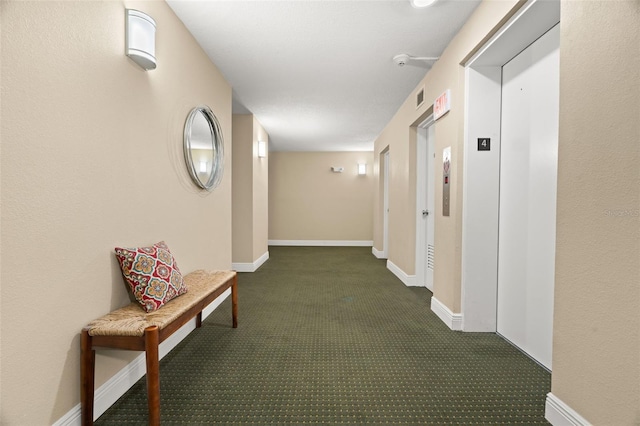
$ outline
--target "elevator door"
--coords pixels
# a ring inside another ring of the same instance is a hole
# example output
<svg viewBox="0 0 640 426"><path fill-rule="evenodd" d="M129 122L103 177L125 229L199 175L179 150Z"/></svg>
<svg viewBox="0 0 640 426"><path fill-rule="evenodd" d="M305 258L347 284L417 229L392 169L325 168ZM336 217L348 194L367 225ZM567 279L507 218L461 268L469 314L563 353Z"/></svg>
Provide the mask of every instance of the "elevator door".
<svg viewBox="0 0 640 426"><path fill-rule="evenodd" d="M502 115L500 173L497 326L498 333L521 349L547 368L551 369L555 251L555 238L559 97L559 25L557 25L502 67Z"/></svg>

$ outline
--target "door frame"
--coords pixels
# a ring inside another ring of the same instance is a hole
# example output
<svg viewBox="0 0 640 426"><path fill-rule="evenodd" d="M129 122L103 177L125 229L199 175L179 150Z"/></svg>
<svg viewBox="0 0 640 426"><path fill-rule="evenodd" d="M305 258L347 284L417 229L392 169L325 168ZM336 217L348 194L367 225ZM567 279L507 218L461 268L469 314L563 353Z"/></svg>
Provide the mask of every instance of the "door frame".
<svg viewBox="0 0 640 426"><path fill-rule="evenodd" d="M497 296L500 150L502 66L560 21L560 1L528 0L465 64L465 98L463 182L461 301L462 330L473 332L497 332ZM491 151L477 151L477 138L491 138Z"/></svg>
<svg viewBox="0 0 640 426"><path fill-rule="evenodd" d="M388 247L389 243L389 204L390 162L390 151L388 146L381 154L382 158L383 182L383 247L380 258L384 259L388 259L389 255L389 251Z"/></svg>
<svg viewBox="0 0 640 426"><path fill-rule="evenodd" d="M428 170L427 164L429 151L428 146L429 141L428 136L428 132L430 127L436 123L432 114L417 126L416 161L416 256L415 264L416 266L416 285L429 288L426 285L426 239L427 235L426 222L423 218L422 212L423 206L427 206L427 186L430 184L435 191L435 185L432 185L435 178L435 170ZM435 214L435 206L432 206L431 216Z"/></svg>

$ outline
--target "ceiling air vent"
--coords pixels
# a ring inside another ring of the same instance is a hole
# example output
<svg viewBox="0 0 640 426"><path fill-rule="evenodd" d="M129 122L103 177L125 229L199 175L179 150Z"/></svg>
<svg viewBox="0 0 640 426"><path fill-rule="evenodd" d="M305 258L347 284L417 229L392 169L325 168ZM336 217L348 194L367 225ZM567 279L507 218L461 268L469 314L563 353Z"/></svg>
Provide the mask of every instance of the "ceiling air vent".
<svg viewBox="0 0 640 426"><path fill-rule="evenodd" d="M424 88L423 88L417 93L416 98L416 108L419 108L424 102Z"/></svg>

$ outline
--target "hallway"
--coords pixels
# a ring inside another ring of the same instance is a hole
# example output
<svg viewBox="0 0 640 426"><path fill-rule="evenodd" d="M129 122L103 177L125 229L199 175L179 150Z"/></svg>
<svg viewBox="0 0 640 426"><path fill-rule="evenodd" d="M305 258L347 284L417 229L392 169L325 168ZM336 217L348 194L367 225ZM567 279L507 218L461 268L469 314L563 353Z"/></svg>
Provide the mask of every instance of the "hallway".
<svg viewBox="0 0 640 426"><path fill-rule="evenodd" d="M164 424L465 424L544 424L544 401L550 386L550 374L495 334L454 332L448 329L429 308L430 292L424 288L407 288L365 247L270 247L271 259L254 273L239 275L239 329L230 328L229 299L161 362L161 396L162 416ZM143 378L98 420L97 425L144 424L146 420L146 400L145 383Z"/></svg>

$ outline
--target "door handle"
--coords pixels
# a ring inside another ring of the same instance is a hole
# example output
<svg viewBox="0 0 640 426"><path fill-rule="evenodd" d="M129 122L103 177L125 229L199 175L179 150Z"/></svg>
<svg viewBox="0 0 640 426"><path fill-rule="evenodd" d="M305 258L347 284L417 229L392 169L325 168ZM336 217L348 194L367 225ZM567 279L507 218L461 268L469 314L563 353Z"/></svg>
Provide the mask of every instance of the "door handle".
<svg viewBox="0 0 640 426"><path fill-rule="evenodd" d="M422 210L422 215L424 216L428 216L430 212L427 210Z"/></svg>

